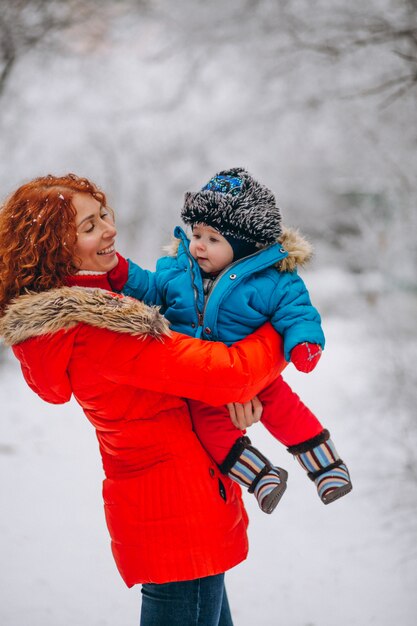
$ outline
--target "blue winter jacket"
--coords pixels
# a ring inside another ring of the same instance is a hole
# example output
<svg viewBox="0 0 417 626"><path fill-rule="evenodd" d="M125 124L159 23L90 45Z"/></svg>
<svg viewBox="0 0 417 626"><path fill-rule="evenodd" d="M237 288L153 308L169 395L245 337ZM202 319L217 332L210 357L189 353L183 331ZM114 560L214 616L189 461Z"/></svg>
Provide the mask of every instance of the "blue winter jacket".
<svg viewBox="0 0 417 626"><path fill-rule="evenodd" d="M325 340L318 311L312 306L308 292L302 279L298 276L297 271L282 271L275 265L287 257L288 253L278 242L231 264L219 274L205 302L202 277L198 265L189 252L189 240L182 228L176 227L173 234L178 241L176 255L163 257L158 260L155 272L144 270L129 259L128 280L123 289L123 293L141 300L150 305L158 305L174 330L188 335L210 340L220 341L230 345L246 336L269 320L284 339L285 358L289 361L291 350L299 343L307 341L324 347Z"/></svg>

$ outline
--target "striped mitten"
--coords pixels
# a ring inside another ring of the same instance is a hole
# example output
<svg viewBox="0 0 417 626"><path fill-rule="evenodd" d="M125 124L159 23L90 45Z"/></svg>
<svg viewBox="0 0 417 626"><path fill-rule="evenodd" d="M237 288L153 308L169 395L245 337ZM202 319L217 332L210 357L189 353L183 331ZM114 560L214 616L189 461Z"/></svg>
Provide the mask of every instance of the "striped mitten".
<svg viewBox="0 0 417 626"><path fill-rule="evenodd" d="M338 454L327 430L323 430L320 434L315 437L297 445L289 447L288 451L293 454L302 467L307 471L309 478L315 482L319 496L324 504L328 504L352 491L352 485L347 467L340 458Z"/></svg>
<svg viewBox="0 0 417 626"><path fill-rule="evenodd" d="M231 479L248 488L249 493L254 493L256 497L261 510L268 514L272 513L279 502L286 489L286 484L288 475L285 469L273 466L270 462L262 453L252 446L249 437L242 437L237 440L224 461L220 466L222 473L227 474Z"/></svg>

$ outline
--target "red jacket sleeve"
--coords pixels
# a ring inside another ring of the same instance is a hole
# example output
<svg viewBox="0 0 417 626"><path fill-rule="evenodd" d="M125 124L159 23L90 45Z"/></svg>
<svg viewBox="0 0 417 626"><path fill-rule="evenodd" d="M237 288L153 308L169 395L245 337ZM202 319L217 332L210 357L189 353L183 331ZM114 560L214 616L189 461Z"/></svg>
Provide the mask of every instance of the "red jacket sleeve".
<svg viewBox="0 0 417 626"><path fill-rule="evenodd" d="M92 360L91 366L100 374L112 382L198 400L217 406L230 402L246 402L277 377L287 364L284 358L281 337L275 332L270 324L266 324L251 335L229 347L221 343L204 341L176 333L161 340L150 338L142 339L101 329L85 326L83 331L88 334L93 330L95 349L89 350L89 356Z"/></svg>

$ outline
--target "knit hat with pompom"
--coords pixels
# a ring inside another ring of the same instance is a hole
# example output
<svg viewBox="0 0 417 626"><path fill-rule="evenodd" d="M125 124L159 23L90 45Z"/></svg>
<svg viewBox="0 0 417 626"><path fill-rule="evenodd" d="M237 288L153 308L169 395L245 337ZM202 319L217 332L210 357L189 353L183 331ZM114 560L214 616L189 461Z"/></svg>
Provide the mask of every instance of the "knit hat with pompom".
<svg viewBox="0 0 417 626"><path fill-rule="evenodd" d="M181 215L183 222L192 226L198 223L205 224L215 229L229 241L233 248L236 240L254 245L268 245L276 242L281 233L281 216L280 211L276 204L274 195L268 188L257 181L244 168L233 168L217 173L199 192L187 192Z"/></svg>

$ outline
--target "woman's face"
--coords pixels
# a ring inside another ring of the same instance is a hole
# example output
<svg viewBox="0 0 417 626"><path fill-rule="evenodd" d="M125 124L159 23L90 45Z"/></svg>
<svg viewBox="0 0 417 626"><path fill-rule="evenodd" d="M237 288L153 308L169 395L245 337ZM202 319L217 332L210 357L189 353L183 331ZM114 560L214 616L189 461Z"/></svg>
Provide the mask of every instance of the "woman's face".
<svg viewBox="0 0 417 626"><path fill-rule="evenodd" d="M76 212L77 240L75 248L75 254L79 269L102 272L107 272L114 268L118 262L115 250L115 240L117 232L115 227L112 213L89 193L76 193L71 200Z"/></svg>

